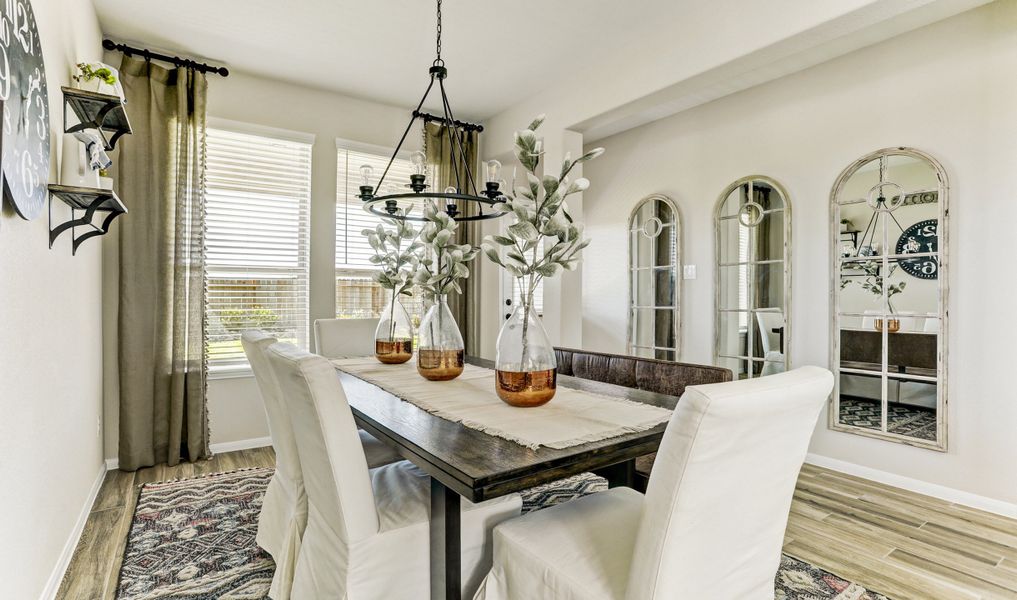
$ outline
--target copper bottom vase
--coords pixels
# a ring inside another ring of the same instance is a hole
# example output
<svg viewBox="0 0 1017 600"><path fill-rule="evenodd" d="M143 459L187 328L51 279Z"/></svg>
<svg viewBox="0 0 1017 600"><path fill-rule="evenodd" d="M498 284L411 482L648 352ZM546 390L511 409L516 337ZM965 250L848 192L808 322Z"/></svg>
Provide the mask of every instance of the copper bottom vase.
<svg viewBox="0 0 1017 600"><path fill-rule="evenodd" d="M417 368L419 374L426 379L433 381L447 381L457 377L464 371L464 349L452 349L454 350L422 348L418 349Z"/></svg>
<svg viewBox="0 0 1017 600"><path fill-rule="evenodd" d="M397 339L395 340L376 340L376 358L381 362L387 364L398 364L407 362L412 357L413 349L413 341L410 339Z"/></svg>
<svg viewBox="0 0 1017 600"><path fill-rule="evenodd" d="M556 380L557 368L526 372L520 372L496 370L496 390L499 398L509 405L519 407L534 407L544 405L553 398L556 392Z"/></svg>
<svg viewBox="0 0 1017 600"><path fill-rule="evenodd" d="M897 333L900 329L900 320L898 319L892 318L887 320L887 331L890 333ZM881 332L883 329L883 319L876 319L874 325L875 330Z"/></svg>

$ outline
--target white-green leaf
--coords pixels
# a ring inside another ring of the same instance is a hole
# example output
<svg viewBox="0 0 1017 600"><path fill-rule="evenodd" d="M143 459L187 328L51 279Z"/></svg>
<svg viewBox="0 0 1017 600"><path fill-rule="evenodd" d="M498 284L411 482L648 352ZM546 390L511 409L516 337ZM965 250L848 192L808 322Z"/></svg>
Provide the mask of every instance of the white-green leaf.
<svg viewBox="0 0 1017 600"><path fill-rule="evenodd" d="M539 233L532 223L525 221L521 221L509 227L509 231L515 236L520 239L529 241L537 239L539 237Z"/></svg>

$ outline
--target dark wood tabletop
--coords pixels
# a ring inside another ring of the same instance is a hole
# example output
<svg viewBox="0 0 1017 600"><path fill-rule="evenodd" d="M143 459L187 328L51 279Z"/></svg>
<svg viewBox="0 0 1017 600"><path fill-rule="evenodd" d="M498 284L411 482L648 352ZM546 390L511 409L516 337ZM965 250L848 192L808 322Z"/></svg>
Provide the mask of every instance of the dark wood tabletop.
<svg viewBox="0 0 1017 600"><path fill-rule="evenodd" d="M397 447L403 456L465 498L477 502L524 490L546 482L624 462L655 451L660 443L666 423L647 430L562 449L541 448L533 450L515 442L494 436L436 416L372 384L340 370L340 377L358 425L376 437ZM557 376L558 385L673 409L678 401L677 397L565 376ZM493 362L469 357L468 363L493 369Z"/></svg>
<svg viewBox="0 0 1017 600"><path fill-rule="evenodd" d="M379 439L395 447L401 455L431 476L429 536L430 540L430 600L461 600L461 497L478 502L510 494L576 474L592 471L607 478L610 486L633 485L635 478L634 458L657 451L667 423L642 432L632 433L562 449L541 448L533 450L515 442L494 436L436 416L372 384L339 370L339 376L358 425ZM678 401L677 397L559 375L557 385L673 409ZM468 363L493 369L492 361L469 358Z"/></svg>

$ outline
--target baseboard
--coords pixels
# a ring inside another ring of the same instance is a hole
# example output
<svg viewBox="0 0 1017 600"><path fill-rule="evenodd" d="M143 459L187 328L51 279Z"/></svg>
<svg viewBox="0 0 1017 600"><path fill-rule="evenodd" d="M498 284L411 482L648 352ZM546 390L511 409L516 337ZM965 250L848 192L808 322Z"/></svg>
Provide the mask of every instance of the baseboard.
<svg viewBox="0 0 1017 600"><path fill-rule="evenodd" d="M218 443L210 445L210 450L215 454L262 447L272 446L271 437L262 437L235 441Z"/></svg>
<svg viewBox="0 0 1017 600"><path fill-rule="evenodd" d="M810 453L805 459L808 464L859 477L924 495L1003 516L1017 519L1017 504L1011 503L932 483L844 461Z"/></svg>
<svg viewBox="0 0 1017 600"><path fill-rule="evenodd" d="M107 472L106 463L100 465L99 471L68 539L40 597L41 600L51 600L55 598L65 573L70 564L72 558Z"/></svg>
<svg viewBox="0 0 1017 600"><path fill-rule="evenodd" d="M210 445L210 450L215 454L255 448L271 446L271 437L263 437L213 444ZM117 458L107 458L105 461L105 466L107 470L115 470L119 468L119 462Z"/></svg>

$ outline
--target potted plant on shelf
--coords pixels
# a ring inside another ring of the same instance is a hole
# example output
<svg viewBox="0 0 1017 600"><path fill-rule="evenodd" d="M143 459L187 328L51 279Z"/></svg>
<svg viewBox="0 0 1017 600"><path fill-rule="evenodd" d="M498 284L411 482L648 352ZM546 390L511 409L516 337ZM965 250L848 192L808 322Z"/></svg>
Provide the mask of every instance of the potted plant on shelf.
<svg viewBox="0 0 1017 600"><path fill-rule="evenodd" d="M457 280L468 278L470 274L467 264L477 256L479 249L468 244L460 245L454 242L458 225L454 219L444 212L438 211L431 202L425 204L423 216L428 220L421 229L419 249L414 259L413 283L421 287L426 297L433 303L420 323L417 364L418 373L425 378L434 381L450 380L459 376L464 368L464 343L457 324L447 304L447 294L451 291L462 292Z"/></svg>
<svg viewBox="0 0 1017 600"><path fill-rule="evenodd" d="M517 188L498 208L512 213L514 220L503 235L486 236L481 246L489 259L506 270L515 278L520 300L510 317L503 325L497 340L496 371L496 388L499 398L513 406L539 406L549 401L556 392L556 360L553 348L534 307L534 293L543 278L553 277L564 269L573 270L577 267L581 252L590 242L582 236L582 225L573 221L568 212L566 197L589 188L589 181L583 177L570 182L569 175L576 166L603 154L603 148L596 148L573 161L567 154L558 175L536 176L542 152L542 142L535 133L545 118L540 115L526 129L515 134L514 154L526 171L527 185Z"/></svg>
<svg viewBox="0 0 1017 600"><path fill-rule="evenodd" d="M124 97L122 88L118 81L118 73L116 69L103 63L78 63L72 77L80 89L120 97L122 101Z"/></svg>
<svg viewBox="0 0 1017 600"><path fill-rule="evenodd" d="M422 245L416 241L418 234L409 221L385 218L373 229L361 230L375 254L369 259L371 263L379 266L380 270L373 274L373 278L383 289L390 290L390 296L382 313L375 333L376 357L381 363L392 364L404 363L412 357L413 345L413 328L408 313L398 298L403 295L410 295L413 286L412 273L414 254Z"/></svg>

